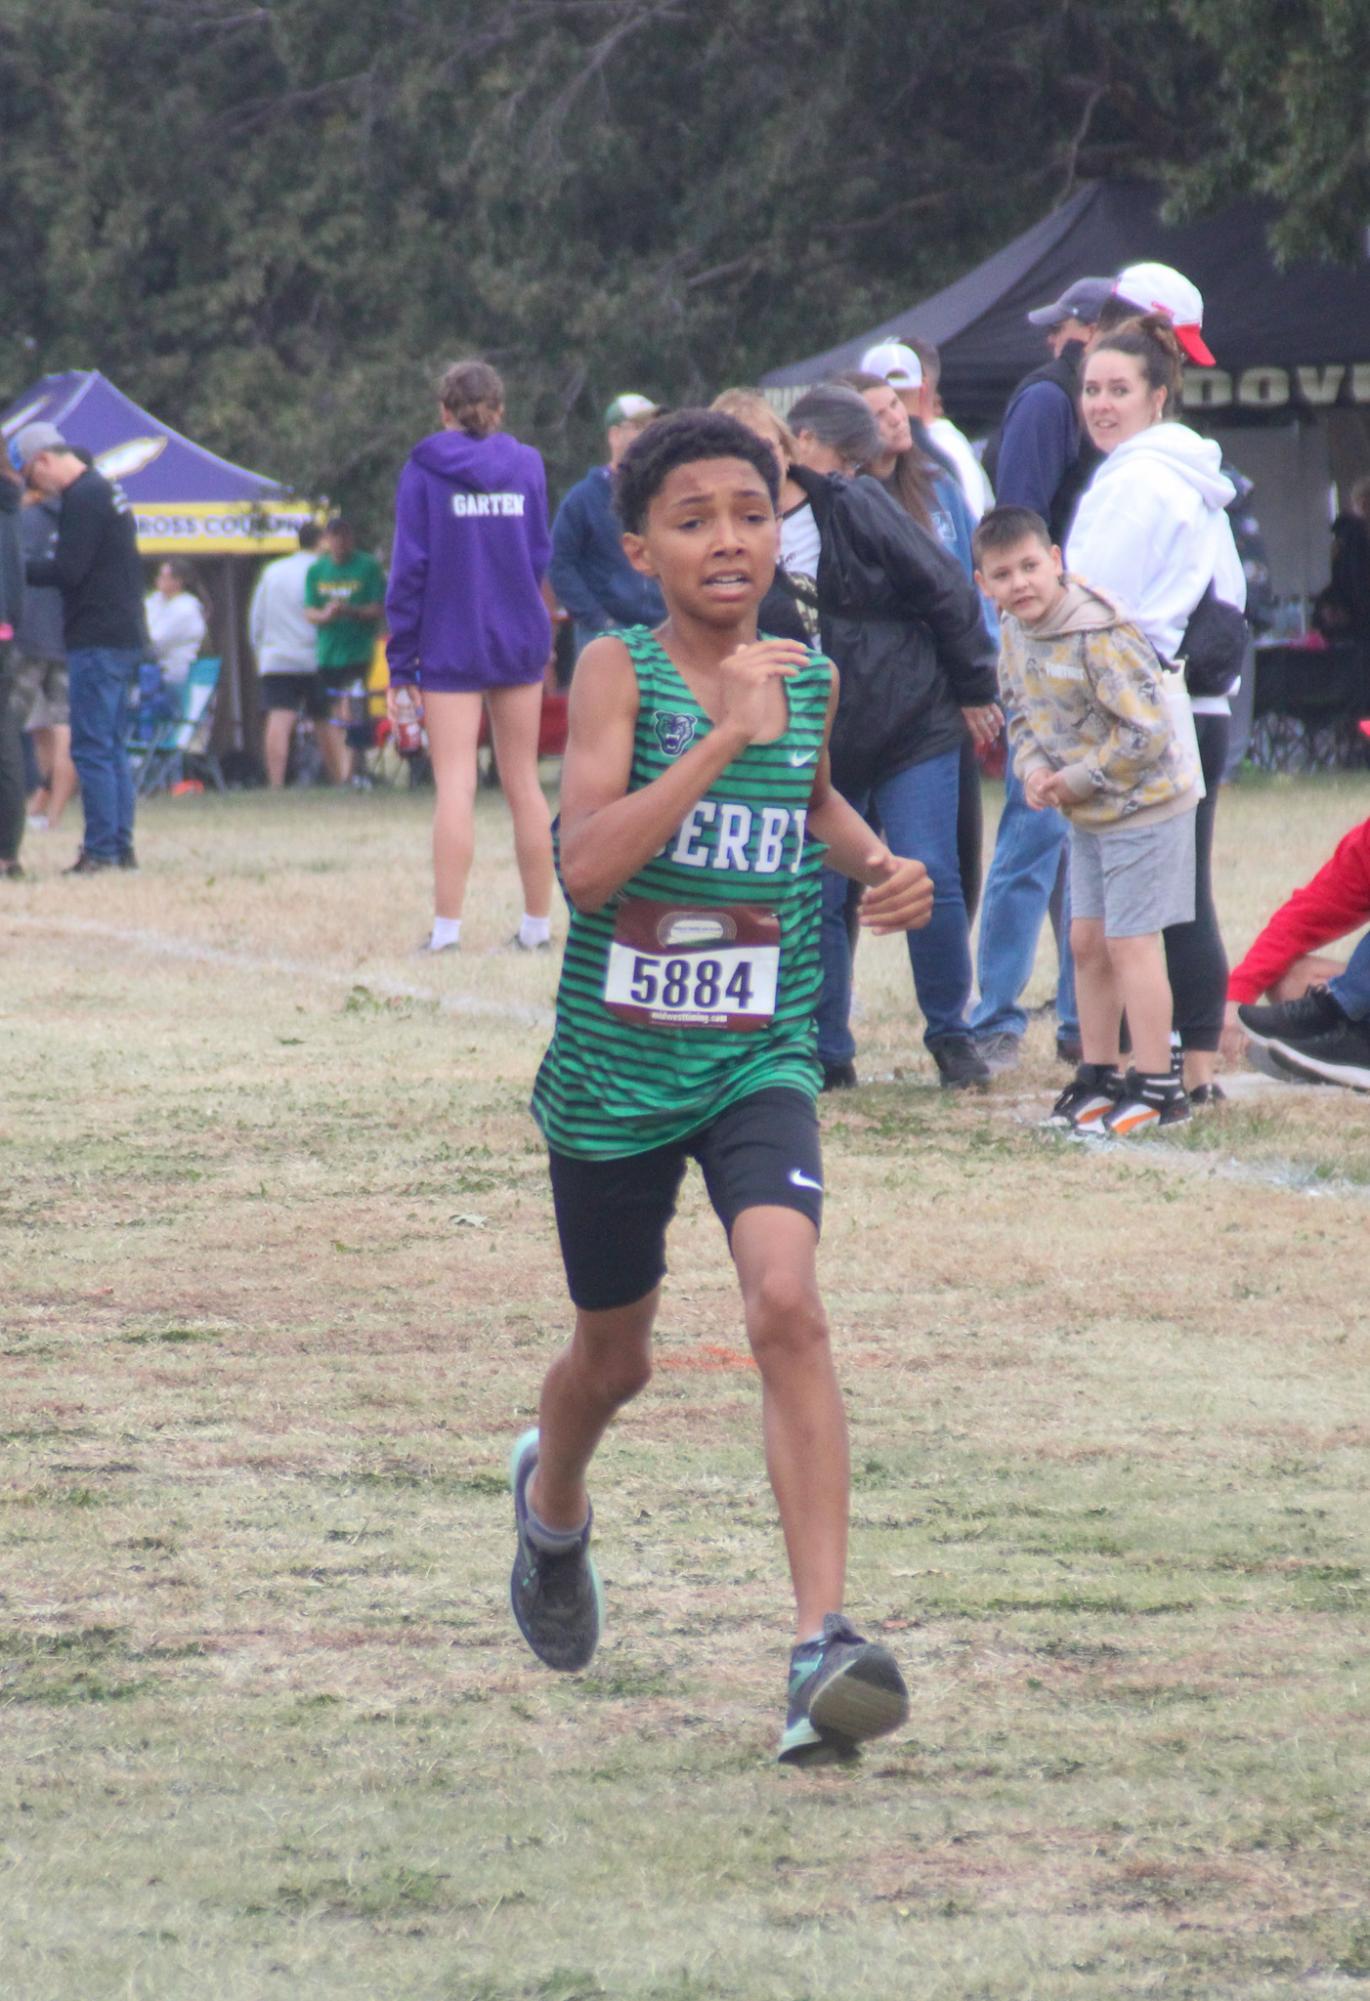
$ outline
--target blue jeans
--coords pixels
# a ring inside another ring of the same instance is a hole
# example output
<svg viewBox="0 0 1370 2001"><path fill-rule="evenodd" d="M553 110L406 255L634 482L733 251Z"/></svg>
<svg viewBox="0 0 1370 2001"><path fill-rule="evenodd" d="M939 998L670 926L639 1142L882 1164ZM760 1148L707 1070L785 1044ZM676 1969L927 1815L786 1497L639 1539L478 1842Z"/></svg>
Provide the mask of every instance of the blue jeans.
<svg viewBox="0 0 1370 2001"><path fill-rule="evenodd" d="M1344 972L1328 982L1328 991L1352 1021L1363 1022L1370 1020L1370 933L1355 948Z"/></svg>
<svg viewBox="0 0 1370 2001"><path fill-rule="evenodd" d="M130 694L142 657L140 649L82 648L68 653L71 751L80 784L84 821L83 850L94 858L113 862L132 850L134 790L125 748L129 728Z"/></svg>
<svg viewBox="0 0 1370 2001"><path fill-rule="evenodd" d="M1030 809L1009 757L1005 802L981 905L977 972L981 997L970 1020L977 1037L1004 1032L1022 1037L1028 1016L1018 1001L1031 976L1043 919L1047 914L1069 834L1066 819L1054 809ZM1059 971L1056 1002L1058 1034L1079 1036L1069 938L1068 892L1058 942Z"/></svg>
<svg viewBox="0 0 1370 2001"><path fill-rule="evenodd" d="M925 1021L924 1042L930 1046L943 1036L968 1034L965 1012L971 984L969 929L957 857L957 821L961 753L958 748L901 771L861 793L845 795L856 810L880 826L893 854L922 861L934 881L934 912L927 927L906 934L915 990ZM823 983L817 1010L819 1059L825 1066L851 1062L856 1051L849 1025L853 957L846 919L848 879L832 870L824 870L821 936Z"/></svg>

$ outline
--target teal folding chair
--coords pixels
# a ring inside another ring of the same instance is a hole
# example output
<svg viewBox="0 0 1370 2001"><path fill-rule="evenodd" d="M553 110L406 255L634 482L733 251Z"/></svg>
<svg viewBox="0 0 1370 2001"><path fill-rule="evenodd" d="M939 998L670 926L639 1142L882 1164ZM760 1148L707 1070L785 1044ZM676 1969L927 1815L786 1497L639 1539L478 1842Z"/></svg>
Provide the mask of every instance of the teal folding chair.
<svg viewBox="0 0 1370 2001"><path fill-rule="evenodd" d="M137 794L142 795L177 784L186 774L187 760L193 760L220 793L227 789L217 759L209 746L222 662L215 656L193 662L183 683L176 689L177 711L158 725L150 742L130 744L128 750Z"/></svg>

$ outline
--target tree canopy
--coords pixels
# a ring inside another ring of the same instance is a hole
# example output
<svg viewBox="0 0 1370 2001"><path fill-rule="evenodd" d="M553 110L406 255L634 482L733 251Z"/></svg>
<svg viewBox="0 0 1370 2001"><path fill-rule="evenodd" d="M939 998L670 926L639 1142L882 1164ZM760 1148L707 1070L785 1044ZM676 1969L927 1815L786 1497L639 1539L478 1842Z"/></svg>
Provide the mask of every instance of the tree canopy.
<svg viewBox="0 0 1370 2001"><path fill-rule="evenodd" d="M384 537L393 479L411 441L434 422L433 382L445 361L479 352L505 374L512 428L542 446L558 486L596 455L599 411L622 388L681 402L754 377L787 353L835 340L948 280L1091 174L1172 172L1190 202L1254 183L1287 203L1282 244L1347 252L1370 213L1365 131L1370 28L1359 0L1056 0L985 0L957 10L926 0L353 0L345 11L304 0L8 0L0 31L6 145L0 163L0 360L9 392L38 371L97 365L160 415L220 451L357 509L368 540Z"/></svg>

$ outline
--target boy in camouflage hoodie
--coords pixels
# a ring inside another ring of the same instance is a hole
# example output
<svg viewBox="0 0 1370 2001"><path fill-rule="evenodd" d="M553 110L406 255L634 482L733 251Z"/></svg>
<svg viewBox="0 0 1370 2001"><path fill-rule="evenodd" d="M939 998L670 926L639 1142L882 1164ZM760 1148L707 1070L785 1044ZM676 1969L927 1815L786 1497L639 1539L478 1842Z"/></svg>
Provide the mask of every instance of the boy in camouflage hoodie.
<svg viewBox="0 0 1370 2001"><path fill-rule="evenodd" d="M1053 1109L1049 1123L1081 1132L1121 1137L1188 1118L1189 1103L1170 1062L1171 997L1160 933L1168 925L1192 921L1194 910L1194 817L1201 791L1197 761L1176 723L1155 652L1121 607L1082 580L1066 577L1044 521L1029 509L1003 506L985 515L974 536L978 583L998 607L1003 620L999 677L1011 748L1029 807L1057 807L1071 822L1071 929L1084 1061ZM1120 1031L1125 1009L1132 1043L1132 1067L1120 1071Z"/></svg>

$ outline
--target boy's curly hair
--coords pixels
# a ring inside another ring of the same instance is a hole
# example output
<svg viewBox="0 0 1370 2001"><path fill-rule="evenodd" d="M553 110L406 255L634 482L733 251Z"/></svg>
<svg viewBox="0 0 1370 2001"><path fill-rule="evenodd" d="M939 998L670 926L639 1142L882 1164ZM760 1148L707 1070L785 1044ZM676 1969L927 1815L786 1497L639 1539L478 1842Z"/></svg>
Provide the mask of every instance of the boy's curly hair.
<svg viewBox="0 0 1370 2001"><path fill-rule="evenodd" d="M751 465L763 479L774 507L779 495L779 467L774 449L732 416L702 408L686 408L650 422L630 445L615 471L613 487L614 504L622 525L630 533L642 533L650 503L675 468L706 459L737 458Z"/></svg>

